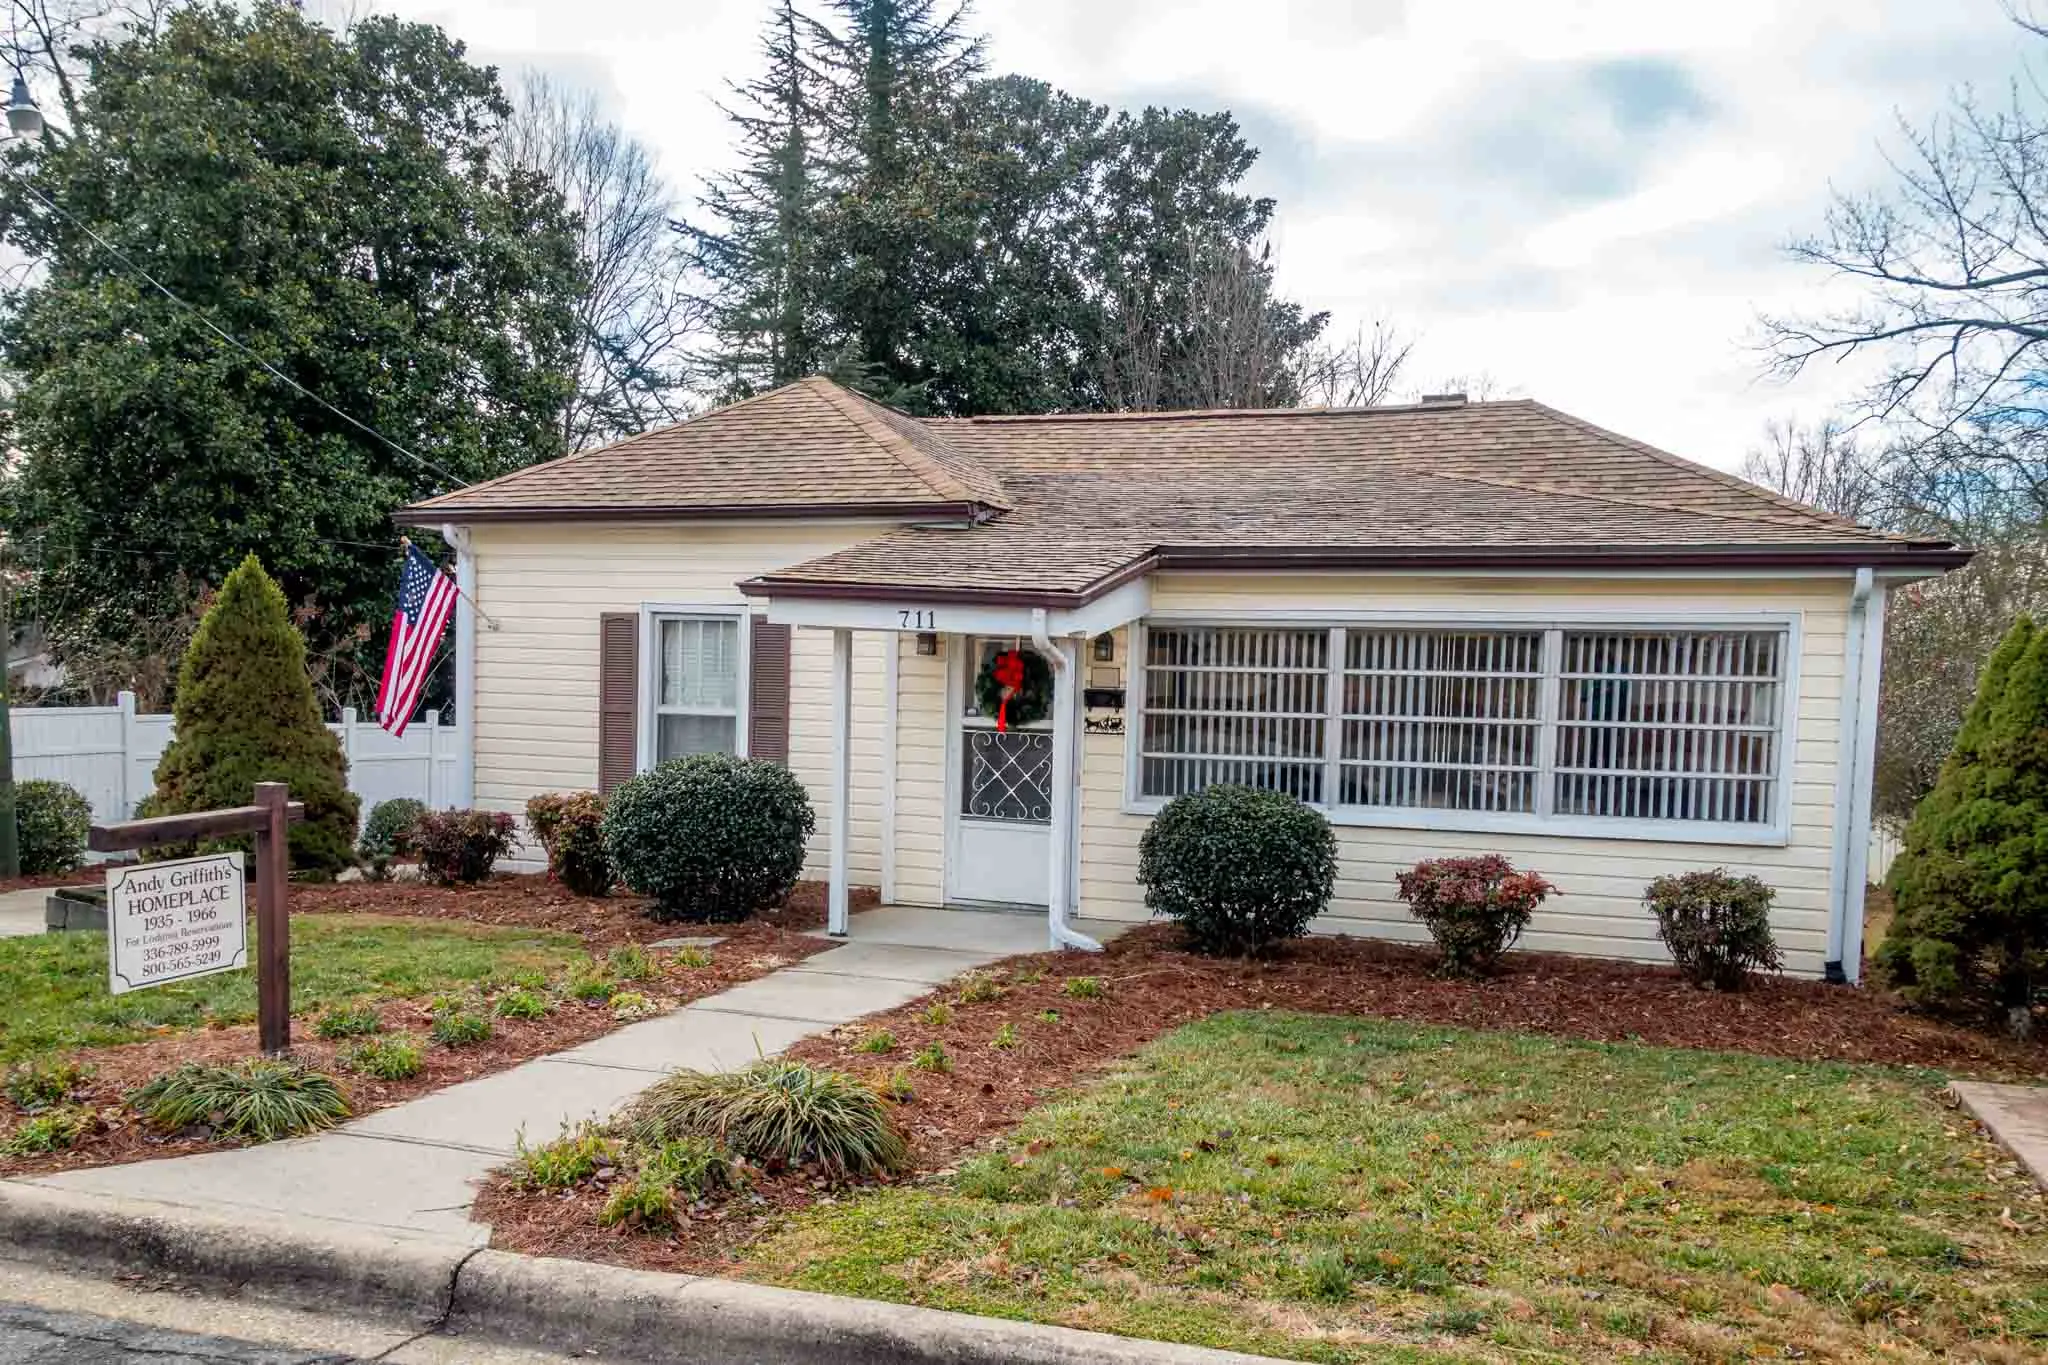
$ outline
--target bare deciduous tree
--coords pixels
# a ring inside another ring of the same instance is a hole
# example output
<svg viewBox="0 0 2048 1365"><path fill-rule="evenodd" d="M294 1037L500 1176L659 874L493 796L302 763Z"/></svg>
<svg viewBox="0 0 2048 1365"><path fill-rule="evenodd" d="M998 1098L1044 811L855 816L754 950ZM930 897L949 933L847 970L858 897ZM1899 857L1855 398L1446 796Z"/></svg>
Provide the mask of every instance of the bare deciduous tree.
<svg viewBox="0 0 2048 1365"><path fill-rule="evenodd" d="M562 434L566 447L579 450L687 416L691 410L684 374L686 347L705 323L702 302L689 287L687 251L673 224L674 200L645 147L604 116L595 98L529 71L512 91L513 113L503 132L503 153L509 162L545 174L579 221L579 250L590 278L577 312L581 343L575 371L575 395L564 412Z"/></svg>
<svg viewBox="0 0 2048 1365"><path fill-rule="evenodd" d="M1742 470L1744 478L1800 502L1865 524L1883 520L1890 509L1886 475L1879 461L1862 449L1842 423L1831 417L1811 426L1792 422L1771 422L1766 427L1765 445L1748 451Z"/></svg>
<svg viewBox="0 0 2048 1365"><path fill-rule="evenodd" d="M1341 343L1320 342L1303 350L1295 363L1295 380L1303 405L1341 408L1375 406L1389 401L1412 353L1414 341L1386 321L1361 324L1350 339Z"/></svg>

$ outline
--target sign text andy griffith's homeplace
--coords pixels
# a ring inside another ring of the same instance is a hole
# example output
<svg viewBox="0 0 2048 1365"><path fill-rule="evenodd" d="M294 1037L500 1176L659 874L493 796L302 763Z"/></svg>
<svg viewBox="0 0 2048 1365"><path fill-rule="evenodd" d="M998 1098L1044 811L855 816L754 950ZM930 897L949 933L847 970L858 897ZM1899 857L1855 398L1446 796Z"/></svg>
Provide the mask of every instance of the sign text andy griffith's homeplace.
<svg viewBox="0 0 2048 1365"><path fill-rule="evenodd" d="M115 994L246 966L247 960L243 854L231 853L121 867L107 872L110 991Z"/></svg>

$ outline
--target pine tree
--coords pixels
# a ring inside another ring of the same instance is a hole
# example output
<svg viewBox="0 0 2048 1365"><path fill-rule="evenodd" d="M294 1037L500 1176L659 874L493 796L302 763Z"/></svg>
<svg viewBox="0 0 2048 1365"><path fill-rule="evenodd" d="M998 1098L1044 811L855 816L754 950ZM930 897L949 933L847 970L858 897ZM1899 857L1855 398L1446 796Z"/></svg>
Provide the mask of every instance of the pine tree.
<svg viewBox="0 0 2048 1365"><path fill-rule="evenodd" d="M766 66L760 78L733 88L735 102L724 112L739 134L741 169L709 180L701 204L706 220L681 227L691 240L694 261L712 283L712 326L720 345L708 369L723 398L739 398L801 378L822 368L826 347L818 334L816 244L820 187L817 168L818 114L814 103L818 76L806 47L807 23L790 0L781 0L762 37Z"/></svg>
<svg viewBox="0 0 2048 1365"><path fill-rule="evenodd" d="M920 386L932 379L919 345L920 326L934 282L948 274L954 255L974 245L948 229L966 221L967 185L954 161L953 119L965 88L983 67L983 42L967 31L968 5L944 9L937 0L831 0L840 25L809 24L822 83L819 110L824 135L823 162L830 191L824 206L822 256L836 265L823 279L822 301L837 330L842 367L868 376L864 387L886 401L920 408Z"/></svg>
<svg viewBox="0 0 2048 1365"><path fill-rule="evenodd" d="M2017 1036L2031 1033L2033 993L2048 964L2048 634L2022 616L1985 665L1977 694L1936 784L1916 812L1889 878L1896 914L1876 957L1889 978L1915 1004L1947 1012L2003 1019Z"/></svg>
<svg viewBox="0 0 2048 1365"><path fill-rule="evenodd" d="M290 620L284 595L252 553L230 574L194 636L182 663L175 701L175 736L157 766L150 814L170 814L248 805L256 782L286 782L291 800L305 803L307 819L290 830L291 863L300 869L331 874L349 865L360 803L345 785L346 764L335 736L323 725L306 668L304 642Z"/></svg>

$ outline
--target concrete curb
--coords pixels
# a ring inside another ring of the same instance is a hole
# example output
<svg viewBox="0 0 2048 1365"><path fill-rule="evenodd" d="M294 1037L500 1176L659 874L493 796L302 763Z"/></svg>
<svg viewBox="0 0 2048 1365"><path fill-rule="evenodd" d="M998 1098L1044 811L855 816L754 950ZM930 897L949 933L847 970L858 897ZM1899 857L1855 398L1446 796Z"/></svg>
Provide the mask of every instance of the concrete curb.
<svg viewBox="0 0 2048 1365"><path fill-rule="evenodd" d="M447 1314L457 1270L471 1248L349 1227L327 1221L254 1213L236 1218L179 1206L0 1181L0 1256L78 1270L155 1273L317 1310L366 1311L422 1327L442 1322Z"/></svg>
<svg viewBox="0 0 2048 1365"><path fill-rule="evenodd" d="M80 1270L156 1273L309 1309L372 1314L518 1345L689 1365L1091 1365L1254 1365L1261 1357L717 1279L637 1271L579 1261L532 1257L348 1228L320 1220L257 1215L235 1218L169 1205L0 1181L0 1257Z"/></svg>

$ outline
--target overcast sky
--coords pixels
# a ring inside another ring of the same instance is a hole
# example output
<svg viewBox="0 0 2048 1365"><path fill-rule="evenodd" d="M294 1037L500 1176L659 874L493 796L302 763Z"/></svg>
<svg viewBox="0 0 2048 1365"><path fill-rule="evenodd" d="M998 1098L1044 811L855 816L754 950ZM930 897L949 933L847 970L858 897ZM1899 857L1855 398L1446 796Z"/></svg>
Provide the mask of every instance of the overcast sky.
<svg viewBox="0 0 2048 1365"><path fill-rule="evenodd" d="M1752 337L1758 312L1794 310L1828 296L1828 283L1782 256L1785 240L1818 224L1829 189L1881 186L1898 116L1923 123L1959 84L2000 96L2032 45L2006 21L2000 0L1720 0L1707 4L1542 0L981 0L975 10L994 70L1027 73L1112 106L1163 103L1232 111L1262 154L1251 187L1279 200L1274 247L1287 292L1332 314L1335 332L1385 317L1419 337L1413 382L1471 374L1699 460L1733 468L1772 418L1817 416L1854 386L1846 373L1814 373L1789 386L1761 377ZM507 71L534 65L595 90L683 190L729 156L730 136L712 103L728 82L753 72L765 0L377 0L376 9L437 22Z"/></svg>

